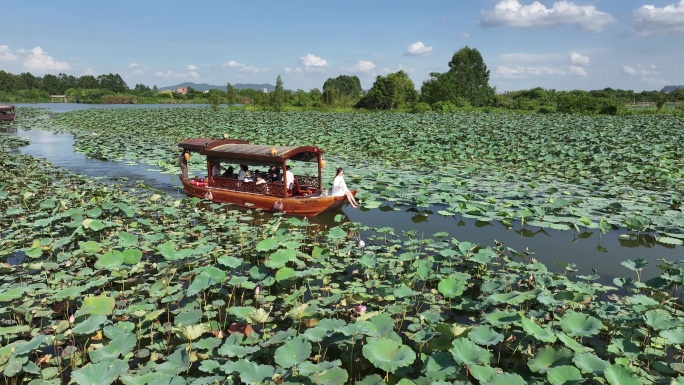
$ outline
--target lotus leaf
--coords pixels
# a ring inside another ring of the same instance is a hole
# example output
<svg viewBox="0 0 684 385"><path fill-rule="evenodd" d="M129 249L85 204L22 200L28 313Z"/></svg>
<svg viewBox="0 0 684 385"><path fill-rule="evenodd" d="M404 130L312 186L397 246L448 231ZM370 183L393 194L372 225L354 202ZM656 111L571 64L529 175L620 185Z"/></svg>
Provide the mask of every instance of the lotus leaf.
<svg viewBox="0 0 684 385"><path fill-rule="evenodd" d="M13 354L18 356L32 351L47 343L47 338L44 334L39 334L26 343L17 345L16 347L13 347ZM2 354L0 350L0 358Z"/></svg>
<svg viewBox="0 0 684 385"><path fill-rule="evenodd" d="M641 383L637 378L635 374L626 367L622 365L618 364L614 364L606 368L604 372L605 378L610 385L638 385Z"/></svg>
<svg viewBox="0 0 684 385"><path fill-rule="evenodd" d="M279 249L270 255L263 264L269 268L278 269L284 266L289 262L295 260L296 256L296 250L290 249Z"/></svg>
<svg viewBox="0 0 684 385"><path fill-rule="evenodd" d="M644 319L647 325L658 331L663 330L670 329L675 323L670 314L664 310L659 309L647 311L644 315Z"/></svg>
<svg viewBox="0 0 684 385"><path fill-rule="evenodd" d="M91 363L78 370L74 371L71 375L73 380L80 385L105 385L113 383L117 378L128 370L128 365L123 360L115 360L113 361L105 361L98 363Z"/></svg>
<svg viewBox="0 0 684 385"><path fill-rule="evenodd" d="M670 344L675 344L679 345L684 344L684 328L677 328L675 329L667 330L663 330L659 332L660 337L666 338Z"/></svg>
<svg viewBox="0 0 684 385"><path fill-rule="evenodd" d="M503 341L504 337L503 335L496 332L490 327L486 325L481 325L476 327L472 328L468 334L468 338L472 341L479 345L483 345L487 346L494 345Z"/></svg>
<svg viewBox="0 0 684 385"><path fill-rule="evenodd" d="M230 357L242 358L259 350L259 346L246 346L240 345L243 339L243 335L239 333L234 333L227 337L225 342L218 351L218 354Z"/></svg>
<svg viewBox="0 0 684 385"><path fill-rule="evenodd" d="M317 384L324 385L341 385L346 384L348 379L348 375L347 371L339 367L334 367L324 371L312 373L308 376Z"/></svg>
<svg viewBox="0 0 684 385"><path fill-rule="evenodd" d="M99 330L104 323L107 322L107 316L101 315L93 314L83 321L76 323L72 330L74 334L81 335L87 335L92 334Z"/></svg>
<svg viewBox="0 0 684 385"><path fill-rule="evenodd" d="M490 353L486 350L478 346L468 338L458 338L452 342L452 347L449 351L458 364L468 365L489 364Z"/></svg>
<svg viewBox="0 0 684 385"><path fill-rule="evenodd" d="M538 325L531 320L527 318L522 318L521 321L522 327L525 332L540 341L552 343L556 341L556 337L552 329L542 327Z"/></svg>
<svg viewBox="0 0 684 385"><path fill-rule="evenodd" d="M432 380L446 380L456 373L457 364L453 357L447 353L438 351L428 356L423 365L422 371L426 376Z"/></svg>
<svg viewBox="0 0 684 385"><path fill-rule="evenodd" d="M560 366L554 367L547 372L547 378L549 382L554 385L567 385L578 384L582 383L583 379L580 372L576 367L569 365Z"/></svg>
<svg viewBox="0 0 684 385"><path fill-rule="evenodd" d="M106 315L111 315L113 310L115 306L115 299L111 297L104 295L100 295L98 296L92 296L86 297L83 301L82 307L77 314L94 314L108 316Z"/></svg>
<svg viewBox="0 0 684 385"><path fill-rule="evenodd" d="M120 355L125 356L135 348L136 344L136 336L131 333L120 335L112 340L104 347L94 350L89 353L90 358L93 363L97 363L103 361L113 361L119 358Z"/></svg>
<svg viewBox="0 0 684 385"><path fill-rule="evenodd" d="M224 364L221 368L223 372L230 373L238 373L240 380L246 384L262 383L266 381L270 381L275 373L275 368L269 365L262 365L246 360L240 360L238 361L230 361Z"/></svg>
<svg viewBox="0 0 684 385"><path fill-rule="evenodd" d="M447 298L455 298L463 294L467 286L462 282L452 277L448 277L443 279L439 282L438 287L439 292L443 294Z"/></svg>
<svg viewBox="0 0 684 385"><path fill-rule="evenodd" d="M276 350L274 357L276 363L282 367L288 368L299 365L310 358L312 351L312 347L311 343L302 337L297 337L287 342Z"/></svg>
<svg viewBox="0 0 684 385"><path fill-rule="evenodd" d="M539 350L533 359L531 359L528 363L529 368L534 372L546 373L552 368L560 366L573 364L572 363L573 354L567 349L559 349L552 347L546 347Z"/></svg>
<svg viewBox="0 0 684 385"><path fill-rule="evenodd" d="M167 361L162 363L155 366L156 372L168 375L176 375L188 369L191 363L190 358L187 351L185 346L181 346L175 350L172 354L167 357Z"/></svg>
<svg viewBox="0 0 684 385"><path fill-rule="evenodd" d="M582 353L574 356L572 360L575 365L581 370L586 373L591 373L602 374L609 365L608 362L601 359L593 353Z"/></svg>
<svg viewBox="0 0 684 385"><path fill-rule="evenodd" d="M416 358L415 352L407 346L387 338L379 338L369 337L366 344L362 347L362 354L367 359L376 367L388 372L393 373L402 367L408 366L412 364Z"/></svg>
<svg viewBox="0 0 684 385"><path fill-rule="evenodd" d="M601 321L594 317L578 312L569 312L564 314L560 322L561 328L572 336L585 337L589 337L598 334L604 327Z"/></svg>
<svg viewBox="0 0 684 385"><path fill-rule="evenodd" d="M124 261L124 256L122 252L114 250L111 250L99 256L97 261L95 264L95 268L100 269L113 270L117 270L123 265Z"/></svg>
<svg viewBox="0 0 684 385"><path fill-rule="evenodd" d="M512 373L504 373L506 372L500 374L496 374L487 381L480 383L483 385L527 385L527 383L520 375Z"/></svg>

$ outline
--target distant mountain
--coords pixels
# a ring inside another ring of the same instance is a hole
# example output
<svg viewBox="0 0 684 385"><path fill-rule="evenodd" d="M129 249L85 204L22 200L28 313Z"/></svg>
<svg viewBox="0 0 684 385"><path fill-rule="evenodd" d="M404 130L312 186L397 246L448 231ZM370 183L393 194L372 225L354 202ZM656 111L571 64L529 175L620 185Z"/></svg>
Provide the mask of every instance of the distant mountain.
<svg viewBox="0 0 684 385"><path fill-rule="evenodd" d="M227 84L221 86L211 85L204 83L199 84L191 82L186 82L176 85L158 88L160 92L169 90L174 91L182 87L188 88L189 87L197 91L207 91L213 89L218 89L224 91L226 91ZM250 89L261 90L265 88L270 92L276 89L274 85L268 84L243 84L240 83L231 85L237 89Z"/></svg>

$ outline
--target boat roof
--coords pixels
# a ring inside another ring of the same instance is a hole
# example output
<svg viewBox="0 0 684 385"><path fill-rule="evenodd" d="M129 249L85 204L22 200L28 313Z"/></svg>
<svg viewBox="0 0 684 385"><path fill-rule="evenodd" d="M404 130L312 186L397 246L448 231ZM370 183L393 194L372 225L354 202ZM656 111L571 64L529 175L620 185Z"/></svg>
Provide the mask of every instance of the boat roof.
<svg viewBox="0 0 684 385"><path fill-rule="evenodd" d="M179 143L179 147L191 151L196 151L205 156L225 162L235 163L239 164L246 163L258 165L280 165L287 160L291 160L309 162L317 162L319 157L325 152L321 149L313 146L287 146L265 145L250 144L246 141L234 139L221 139L197 138L183 141Z"/></svg>
<svg viewBox="0 0 684 385"><path fill-rule="evenodd" d="M9 105L1 105L0 103L0 109L13 109L16 107Z"/></svg>

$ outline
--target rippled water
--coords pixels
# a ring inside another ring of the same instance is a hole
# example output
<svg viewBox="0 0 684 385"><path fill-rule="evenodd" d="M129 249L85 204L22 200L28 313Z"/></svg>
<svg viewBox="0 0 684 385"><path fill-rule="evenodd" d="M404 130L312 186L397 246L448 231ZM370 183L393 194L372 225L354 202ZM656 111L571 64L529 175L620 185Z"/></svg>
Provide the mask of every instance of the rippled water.
<svg viewBox="0 0 684 385"><path fill-rule="evenodd" d="M348 219L366 226L379 228L386 227L395 228L394 233L400 235L408 231L415 231L418 237L432 238L435 233L443 231L461 240L493 247L496 240L521 253L526 250L551 270L560 272L564 270L558 263L575 263L579 274L591 274L593 270L598 271L604 282L610 282L615 275L636 278L635 273L619 265L623 260L643 258L649 261L649 267L642 272L642 278L648 278L658 274L656 261L661 258L673 260L682 258L682 247L668 247L655 243L651 237L623 239L619 237L623 232L616 231L602 235L597 229L581 234L571 231L559 231L531 227L521 228L518 223L510 230L498 222L484 223L473 220L424 214L403 208L398 211L383 209L366 210L347 207L343 212ZM37 128L30 130L16 130L16 134L30 140L30 145L19 149L21 153L47 159L53 164L91 177L126 178L132 183L140 181L153 188L179 198L184 196L180 182L176 175L161 174L146 165L130 165L123 162L104 161L88 158L82 154L75 153L73 148L74 140L72 135L41 130ZM49 108L56 113L94 107L90 105L70 104L33 105L28 106ZM311 220L327 226L335 226L335 213L330 213ZM160 107L164 108L187 107L182 105L114 105L118 108Z"/></svg>

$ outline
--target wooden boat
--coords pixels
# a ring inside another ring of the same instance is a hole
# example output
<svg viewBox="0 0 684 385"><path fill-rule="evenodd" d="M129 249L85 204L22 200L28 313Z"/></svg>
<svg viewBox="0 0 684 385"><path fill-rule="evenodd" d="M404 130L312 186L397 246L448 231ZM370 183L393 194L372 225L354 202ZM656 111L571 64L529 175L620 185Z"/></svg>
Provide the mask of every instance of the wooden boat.
<svg viewBox="0 0 684 385"><path fill-rule="evenodd" d="M275 146L250 144L246 141L231 139L196 138L180 142L179 147L183 149L182 157L194 152L206 158L207 176L203 178L179 175L186 194L222 203L228 203L245 207L258 208L266 211L305 216L314 216L327 211L338 209L348 204L346 196L330 196L322 186L323 150L312 146ZM288 161L317 163L317 175L295 175L293 188L286 188L281 180L261 183L241 181L236 178L212 174L212 169L214 164L231 165L264 166L268 168L275 166L285 171ZM352 190L353 195L358 191Z"/></svg>
<svg viewBox="0 0 684 385"><path fill-rule="evenodd" d="M0 105L0 122L12 122L16 120L15 106L4 105Z"/></svg>

